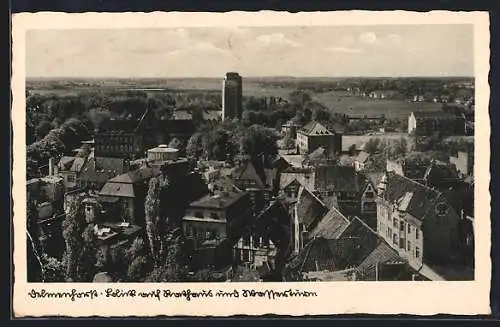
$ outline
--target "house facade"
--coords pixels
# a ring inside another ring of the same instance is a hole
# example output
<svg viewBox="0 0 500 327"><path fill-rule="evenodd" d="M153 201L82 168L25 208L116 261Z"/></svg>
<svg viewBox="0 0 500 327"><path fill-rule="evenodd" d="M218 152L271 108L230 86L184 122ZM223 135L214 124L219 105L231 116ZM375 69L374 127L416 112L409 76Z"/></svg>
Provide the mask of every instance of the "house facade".
<svg viewBox="0 0 500 327"><path fill-rule="evenodd" d="M321 124L317 122L313 121L297 131L297 136L296 141L297 149L300 154L310 154L319 147L323 147L327 152L330 155L340 154L342 150L342 134L331 131Z"/></svg>
<svg viewBox="0 0 500 327"><path fill-rule="evenodd" d="M232 233L234 228L244 220L249 219L250 215L249 197L247 193L227 192L222 192L219 194L205 196L191 203L186 210L183 220L183 229L186 236L190 239L194 241L195 248L201 247L205 241L215 241L219 243L226 239Z"/></svg>
<svg viewBox="0 0 500 327"><path fill-rule="evenodd" d="M382 180L378 188L377 207L377 232L382 237L407 260L415 267L420 267L424 264L445 263L451 261L456 253L458 237L458 229L460 218L441 193L424 185L389 171Z"/></svg>

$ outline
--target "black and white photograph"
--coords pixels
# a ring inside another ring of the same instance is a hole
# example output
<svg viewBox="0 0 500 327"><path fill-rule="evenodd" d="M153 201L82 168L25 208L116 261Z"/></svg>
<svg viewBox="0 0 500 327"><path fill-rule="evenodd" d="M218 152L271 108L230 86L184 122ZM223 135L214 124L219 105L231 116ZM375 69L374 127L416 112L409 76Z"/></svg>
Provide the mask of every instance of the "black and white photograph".
<svg viewBox="0 0 500 327"><path fill-rule="evenodd" d="M119 283L124 287L129 283L224 283L316 285L325 282L469 282L477 280L476 244L484 236L476 233L475 206L478 194L489 196L488 189L478 190L476 138L482 127L476 127L477 69L475 29L472 23L398 24L290 24L210 26L197 25L108 28L95 27L26 29L24 37L25 149L25 189L26 283ZM489 223L489 207L482 221Z"/></svg>

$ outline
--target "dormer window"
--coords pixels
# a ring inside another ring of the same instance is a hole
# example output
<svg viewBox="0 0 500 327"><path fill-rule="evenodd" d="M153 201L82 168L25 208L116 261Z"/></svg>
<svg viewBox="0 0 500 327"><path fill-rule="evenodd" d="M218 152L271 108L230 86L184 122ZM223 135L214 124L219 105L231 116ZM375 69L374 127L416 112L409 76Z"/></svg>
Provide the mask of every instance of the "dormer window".
<svg viewBox="0 0 500 327"><path fill-rule="evenodd" d="M441 202L437 204L436 209L436 214L440 216L443 216L447 214L448 210L448 206L443 202Z"/></svg>

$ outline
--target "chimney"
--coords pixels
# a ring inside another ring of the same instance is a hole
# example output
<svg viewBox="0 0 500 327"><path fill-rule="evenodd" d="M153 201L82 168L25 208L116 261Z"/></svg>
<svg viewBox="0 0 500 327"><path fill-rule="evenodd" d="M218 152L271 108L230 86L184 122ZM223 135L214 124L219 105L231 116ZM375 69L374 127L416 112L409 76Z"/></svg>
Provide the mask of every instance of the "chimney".
<svg viewBox="0 0 500 327"><path fill-rule="evenodd" d="M51 157L49 159L48 169L49 167L49 176L54 176L56 174L55 170L54 159L55 158Z"/></svg>

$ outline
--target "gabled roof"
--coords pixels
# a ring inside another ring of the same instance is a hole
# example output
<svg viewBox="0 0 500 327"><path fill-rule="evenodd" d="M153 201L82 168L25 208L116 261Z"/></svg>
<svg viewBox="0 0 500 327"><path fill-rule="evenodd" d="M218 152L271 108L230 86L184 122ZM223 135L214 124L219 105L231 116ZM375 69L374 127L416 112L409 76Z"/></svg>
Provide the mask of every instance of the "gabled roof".
<svg viewBox="0 0 500 327"><path fill-rule="evenodd" d="M65 171L70 170L73 163L75 159L75 157L71 156L62 156L57 165L57 167L61 170Z"/></svg>
<svg viewBox="0 0 500 327"><path fill-rule="evenodd" d="M300 131L300 132L309 136L324 135L332 135L334 134L330 131L324 126L318 122L314 121L312 121L303 127Z"/></svg>
<svg viewBox="0 0 500 327"><path fill-rule="evenodd" d="M313 228L320 219L328 212L328 208L324 204L319 198L309 191L303 186L301 186L298 193L296 207L296 213L298 218L300 222L304 224L307 229Z"/></svg>
<svg viewBox="0 0 500 327"><path fill-rule="evenodd" d="M255 181L257 187L260 188L265 188L266 184L264 178L262 178L266 176L263 176L259 175L254 165L249 161L240 169L237 169L240 171L236 173L236 179L245 180L250 180Z"/></svg>
<svg viewBox="0 0 500 327"><path fill-rule="evenodd" d="M441 193L424 185L389 171L387 174L386 190L384 193L384 198L392 203L404 206L405 211L409 213L416 218L422 220L430 209L434 207L441 195Z"/></svg>

